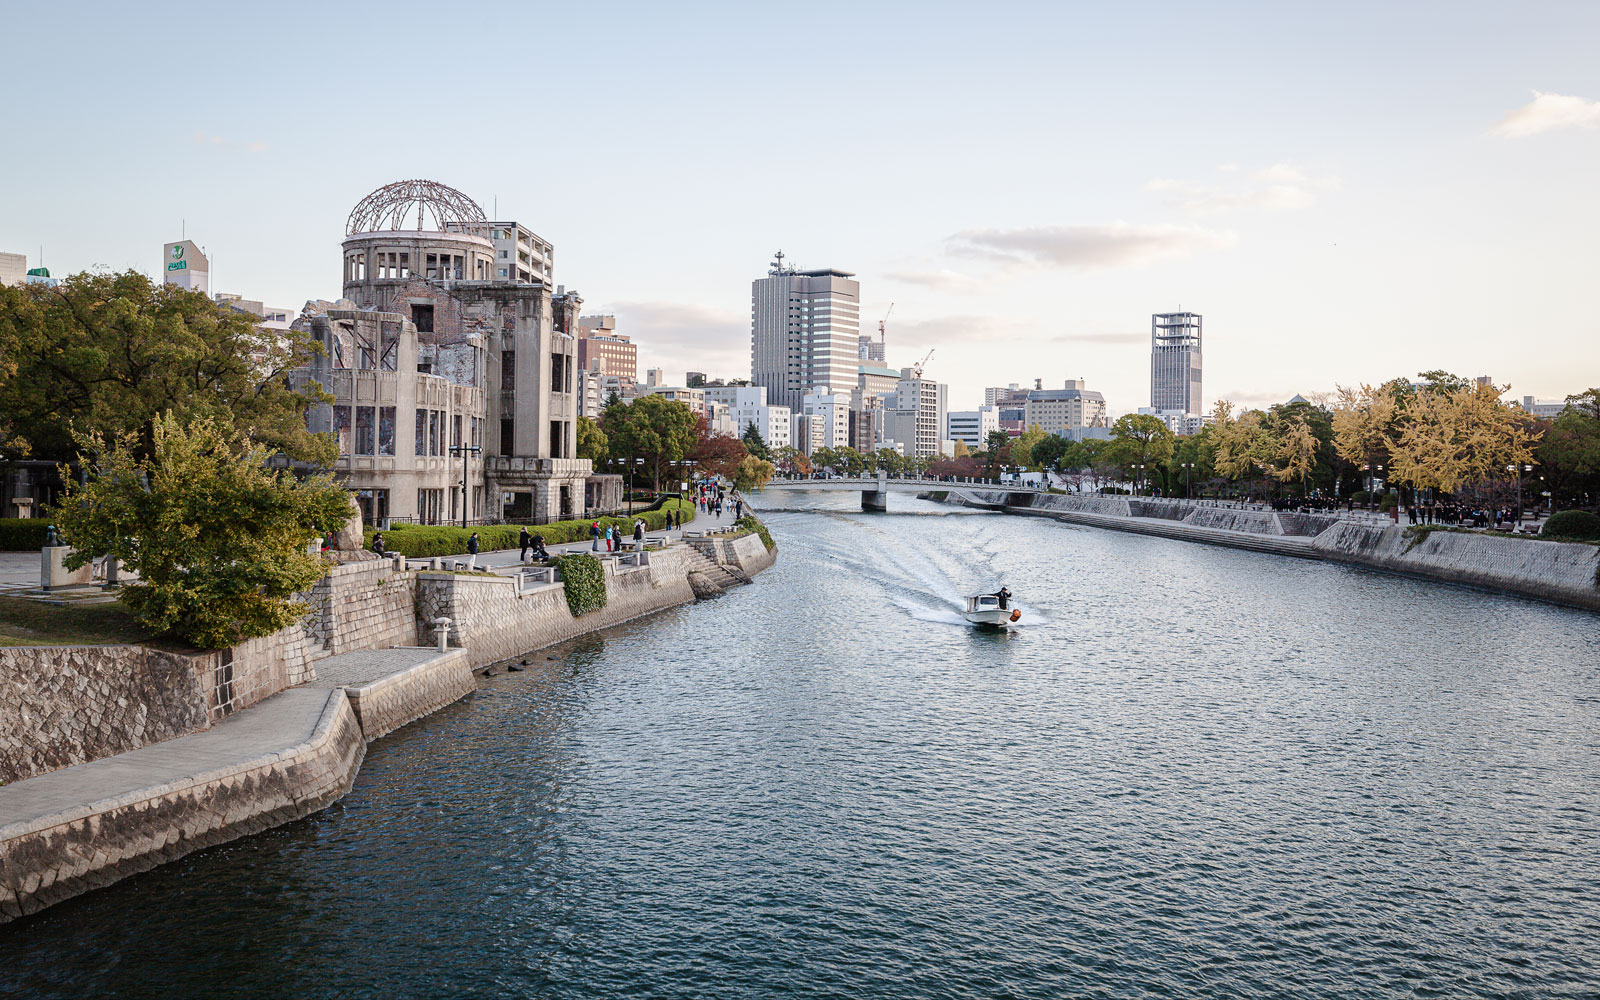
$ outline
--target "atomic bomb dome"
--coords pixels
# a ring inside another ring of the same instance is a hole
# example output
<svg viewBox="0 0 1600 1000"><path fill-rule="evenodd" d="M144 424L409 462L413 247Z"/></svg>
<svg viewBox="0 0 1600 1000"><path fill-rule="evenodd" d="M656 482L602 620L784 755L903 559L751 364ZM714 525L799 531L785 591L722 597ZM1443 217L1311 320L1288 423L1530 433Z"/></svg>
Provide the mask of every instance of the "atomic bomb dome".
<svg viewBox="0 0 1600 1000"><path fill-rule="evenodd" d="M380 231L446 231L451 228L480 226L488 221L481 207L462 192L431 180L413 179L390 183L370 193L355 205L347 221L346 235Z"/></svg>

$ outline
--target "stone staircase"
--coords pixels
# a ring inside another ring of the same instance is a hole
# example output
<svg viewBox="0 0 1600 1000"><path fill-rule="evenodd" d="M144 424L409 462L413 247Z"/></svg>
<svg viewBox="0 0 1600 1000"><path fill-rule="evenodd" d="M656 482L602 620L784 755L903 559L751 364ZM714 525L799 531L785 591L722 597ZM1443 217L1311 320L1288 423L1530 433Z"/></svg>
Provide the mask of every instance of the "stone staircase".
<svg viewBox="0 0 1600 1000"><path fill-rule="evenodd" d="M697 597L703 597L721 593L729 588L748 581L729 569L717 563L697 546L692 543L684 547L689 567L689 581Z"/></svg>

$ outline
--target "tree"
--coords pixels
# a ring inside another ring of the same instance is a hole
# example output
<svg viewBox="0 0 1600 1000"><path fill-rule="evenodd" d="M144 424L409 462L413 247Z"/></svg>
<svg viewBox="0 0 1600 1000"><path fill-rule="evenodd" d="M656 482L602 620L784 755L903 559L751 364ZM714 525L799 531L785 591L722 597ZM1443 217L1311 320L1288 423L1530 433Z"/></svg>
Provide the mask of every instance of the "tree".
<svg viewBox="0 0 1600 1000"><path fill-rule="evenodd" d="M1504 478L1512 467L1532 461L1538 428L1529 416L1502 403L1500 397L1506 386L1468 384L1462 388L1419 391L1406 407L1406 422L1398 437L1385 438L1395 477L1416 487L1449 492L1494 478Z"/></svg>
<svg viewBox="0 0 1600 1000"><path fill-rule="evenodd" d="M597 466L608 457L608 440L606 434L595 421L580 415L576 432L577 444L577 456L581 459L587 459Z"/></svg>
<svg viewBox="0 0 1600 1000"><path fill-rule="evenodd" d="M683 460L697 443L697 429L701 419L684 403L652 393L630 402L621 402L607 409L600 423L608 438L612 455L626 459L642 458L651 471L653 489L658 491L663 474L670 462Z"/></svg>
<svg viewBox="0 0 1600 1000"><path fill-rule="evenodd" d="M1124 414L1113 425L1111 430L1110 451L1116 462L1125 470L1132 470L1136 466L1142 466L1147 475L1153 473L1155 468L1170 461L1174 450L1174 436L1165 423L1152 414Z"/></svg>
<svg viewBox="0 0 1600 1000"><path fill-rule="evenodd" d="M1364 471L1370 487L1373 472L1386 454L1386 442L1396 416L1395 394L1386 387L1375 388L1364 383L1357 387L1338 386L1332 416L1332 432L1334 445L1338 455Z"/></svg>
<svg viewBox="0 0 1600 1000"><path fill-rule="evenodd" d="M772 463L753 455L747 455L739 464L732 478L735 488L741 492L747 493L759 489L768 483L776 471Z"/></svg>
<svg viewBox="0 0 1600 1000"><path fill-rule="evenodd" d="M966 458L971 455L971 451L963 440L957 439L954 444L953 459L959 459Z"/></svg>
<svg viewBox="0 0 1600 1000"><path fill-rule="evenodd" d="M813 469L809 458L793 446L785 445L777 450L774 457L777 468L794 475L809 475Z"/></svg>
<svg viewBox="0 0 1600 1000"><path fill-rule="evenodd" d="M1034 468L1039 464L1033 455L1033 449L1048 436L1036 423L1029 427L1018 437L1011 441L1008 459L1009 463L1020 468Z"/></svg>
<svg viewBox="0 0 1600 1000"><path fill-rule="evenodd" d="M1071 448L1072 442L1055 433L1044 437L1031 445L1030 456L1032 464L1041 470L1054 470L1060 468L1061 460Z"/></svg>
<svg viewBox="0 0 1600 1000"><path fill-rule="evenodd" d="M754 420L750 420L747 424L741 439L746 452L764 460L770 459L768 448Z"/></svg>
<svg viewBox="0 0 1600 1000"><path fill-rule="evenodd" d="M1214 462L1217 472L1230 479L1249 478L1252 497L1256 470L1269 467L1278 446L1263 422L1263 414L1258 410L1247 410L1234 419L1232 415L1232 403L1220 400L1216 407L1213 428L1217 440Z"/></svg>
<svg viewBox="0 0 1600 1000"><path fill-rule="evenodd" d="M197 416L185 422L170 414L157 418L151 428L151 454L140 456L137 430L111 439L91 434L80 437L83 482L69 476L59 506L49 513L76 551L67 564L75 569L96 554L107 553L138 575L138 581L123 586L122 599L139 622L156 633L170 632L202 647L215 648L271 633L301 619L309 609L294 596L312 586L327 571L325 563L307 550L314 536L341 528L352 513L349 494L324 473L300 480L286 470L269 471L265 466L269 451L234 429L225 417Z"/></svg>
<svg viewBox="0 0 1600 1000"><path fill-rule="evenodd" d="M985 477L992 479L997 478L1004 451L1010 446L1011 438L1007 432L1002 430L995 430L988 433L985 439L985 448L982 456L984 463Z"/></svg>
<svg viewBox="0 0 1600 1000"><path fill-rule="evenodd" d="M306 410L331 398L314 387L300 392L289 387L288 372L305 365L318 349L306 333L260 330L256 318L174 285L155 284L136 271L115 274L77 274L52 287L36 284L0 287L0 354L13 369L0 374L0 408L14 435L28 442L34 456L68 462L76 456L75 432L122 442L131 433L130 446L138 459L153 455L155 425L168 412L186 418L207 413L228 422L271 451L324 468L338 459L338 444L332 434L311 434L306 427Z"/></svg>
<svg viewBox="0 0 1600 1000"><path fill-rule="evenodd" d="M1567 406L1551 422L1540 444L1536 454L1547 476L1553 499L1559 496L1575 498L1600 493L1600 388L1592 388L1566 397Z"/></svg>
<svg viewBox="0 0 1600 1000"><path fill-rule="evenodd" d="M750 454L742 440L729 434L705 434L688 457L704 472L732 479L743 460Z"/></svg>
<svg viewBox="0 0 1600 1000"><path fill-rule="evenodd" d="M1292 423L1279 440L1274 457L1275 462L1271 475L1283 482L1300 482L1304 493L1304 485L1316 465L1317 439L1306 419L1302 417Z"/></svg>

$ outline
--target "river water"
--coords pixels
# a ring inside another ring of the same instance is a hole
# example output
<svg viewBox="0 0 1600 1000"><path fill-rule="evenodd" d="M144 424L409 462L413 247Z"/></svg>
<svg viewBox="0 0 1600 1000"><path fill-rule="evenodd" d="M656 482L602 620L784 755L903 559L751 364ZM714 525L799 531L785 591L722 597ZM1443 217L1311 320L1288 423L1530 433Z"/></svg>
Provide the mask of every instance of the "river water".
<svg viewBox="0 0 1600 1000"><path fill-rule="evenodd" d="M183 860L0 929L0 994L14 996L1068 997L1574 997L1600 994L1600 619L1582 612L1347 568L891 498L890 514L860 514L854 494L773 494L766 502L781 561L755 584L540 654L529 672L494 677L472 698L373 745L352 795L322 815ZM1006 583L1021 599L1024 626L1009 636L976 633L957 623L960 596Z"/></svg>

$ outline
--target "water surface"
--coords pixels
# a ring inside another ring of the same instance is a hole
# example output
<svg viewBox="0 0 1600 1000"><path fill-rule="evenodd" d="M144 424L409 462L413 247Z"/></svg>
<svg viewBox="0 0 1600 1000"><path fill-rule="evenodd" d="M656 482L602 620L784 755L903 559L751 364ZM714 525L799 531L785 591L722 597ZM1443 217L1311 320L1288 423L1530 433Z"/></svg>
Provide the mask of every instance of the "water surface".
<svg viewBox="0 0 1600 1000"><path fill-rule="evenodd" d="M352 795L320 816L209 851L0 929L0 994L33 996L1050 997L1577 997L1600 993L1599 619L1583 612L1343 567L924 504L896 494L889 515L859 514L854 494L772 494L768 518L782 558L758 583L540 654L537 670L490 679L476 696L373 745ZM975 633L958 622L961 595L1005 583L1021 598L1025 625L1010 636Z"/></svg>

